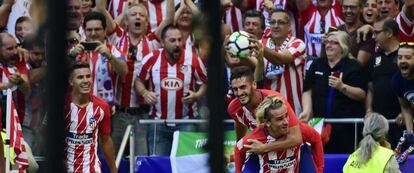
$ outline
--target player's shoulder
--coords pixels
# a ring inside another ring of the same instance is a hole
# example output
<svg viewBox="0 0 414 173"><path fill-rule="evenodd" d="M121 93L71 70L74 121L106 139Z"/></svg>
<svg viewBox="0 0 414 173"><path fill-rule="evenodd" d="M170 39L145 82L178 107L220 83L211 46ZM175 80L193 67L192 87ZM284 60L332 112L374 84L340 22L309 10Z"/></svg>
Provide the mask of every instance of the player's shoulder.
<svg viewBox="0 0 414 173"><path fill-rule="evenodd" d="M263 89L259 89L259 93L260 91L265 97L271 95L275 95L279 97L283 97L284 96L280 93L276 91L272 90Z"/></svg>
<svg viewBox="0 0 414 173"><path fill-rule="evenodd" d="M236 114L241 108L242 110L242 106L240 102L236 97L235 99L233 99L230 103L227 108L228 113L231 115Z"/></svg>
<svg viewBox="0 0 414 173"><path fill-rule="evenodd" d="M244 144L248 144L251 142L247 142L247 139L253 139L263 142L265 142L267 138L267 132L265 128L261 126L258 127L254 129L248 134L242 138Z"/></svg>
<svg viewBox="0 0 414 173"><path fill-rule="evenodd" d="M99 97L92 95L91 97L91 101L95 104L103 108L108 107L109 107L109 104L103 99Z"/></svg>

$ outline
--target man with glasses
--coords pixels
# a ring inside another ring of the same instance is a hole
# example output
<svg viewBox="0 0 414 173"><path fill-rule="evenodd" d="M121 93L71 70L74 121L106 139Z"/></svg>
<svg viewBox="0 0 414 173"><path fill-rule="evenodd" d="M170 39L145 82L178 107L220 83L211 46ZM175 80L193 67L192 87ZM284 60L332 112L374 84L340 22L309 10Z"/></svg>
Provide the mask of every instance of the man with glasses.
<svg viewBox="0 0 414 173"><path fill-rule="evenodd" d="M122 77L126 75L128 71L124 56L115 46L106 43L105 39L106 33L106 23L105 16L98 12L89 12L84 19L83 26L85 30L86 38L85 42L82 42L78 44L69 51L69 55L79 61L83 61L88 62L92 70L93 81L92 90L93 95L103 98L110 106L114 106L115 101L114 86L115 81L112 80L118 75Z"/></svg>
<svg viewBox="0 0 414 173"><path fill-rule="evenodd" d="M393 19L387 18L389 19L378 19L374 24L374 38L379 49L373 55L370 59L367 65L368 86L366 102L366 114L373 112L377 112L384 115L388 119L394 119L401 113L396 94L392 90L391 81L394 74L398 71L397 62L397 56L399 44L398 37L398 25ZM402 131L403 130L401 126L394 124L390 124L389 139L391 144L395 145L398 141ZM397 123L401 123L401 121L397 121Z"/></svg>
<svg viewBox="0 0 414 173"><path fill-rule="evenodd" d="M271 36L263 38L261 41L264 46L264 77L265 75L264 84L264 88L280 92L287 100L297 114L301 113L301 96L304 76L305 52L305 43L301 40L292 36L290 36L291 30L290 20L288 14L282 10L275 10L271 15L270 21L271 27Z"/></svg>
<svg viewBox="0 0 414 173"><path fill-rule="evenodd" d="M371 52L373 52L375 48L375 43L371 36L365 41L358 42L357 37L357 29L361 27L363 23L361 19L363 7L363 3L362 0L344 0L342 4L342 10L344 17L345 24L338 27L338 29L344 31L348 33L351 39L351 43L350 52L353 57L362 65L365 66L368 62L371 57Z"/></svg>
<svg viewBox="0 0 414 173"><path fill-rule="evenodd" d="M401 109L401 113L404 119L406 129L412 132L413 130L413 119L412 115L414 111L414 42L403 42L399 44L398 57L398 61L399 72L395 74L392 80L392 86L394 91L398 97Z"/></svg>

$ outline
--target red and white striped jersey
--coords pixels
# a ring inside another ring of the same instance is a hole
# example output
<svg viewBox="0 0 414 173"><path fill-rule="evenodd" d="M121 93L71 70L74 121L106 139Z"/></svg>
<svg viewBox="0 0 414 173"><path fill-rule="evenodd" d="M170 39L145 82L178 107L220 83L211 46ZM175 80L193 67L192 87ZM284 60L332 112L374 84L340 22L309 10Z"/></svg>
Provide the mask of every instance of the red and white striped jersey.
<svg viewBox="0 0 414 173"><path fill-rule="evenodd" d="M326 14L326 15L322 17L316 6L312 4L309 5L309 7L300 13L300 19L302 22L298 27L304 29L304 36L306 44L307 55L314 57L320 57L321 53L322 39L324 35L329 29L329 27L337 27L344 24L342 10L342 8L337 0L335 2Z"/></svg>
<svg viewBox="0 0 414 173"><path fill-rule="evenodd" d="M9 83L9 76L17 72L28 77L29 75L29 67L24 60L16 62L16 64L12 66L8 66L2 63L0 63L0 71L1 73L0 78L0 82L3 83ZM24 118L26 114L26 101L27 97L25 97L25 94L19 90L17 86L15 86L11 88L13 97L13 100L16 105L17 111L19 116L19 120L22 124L24 122ZM2 96L6 96L7 92L7 90L3 90L2 94L4 95Z"/></svg>
<svg viewBox="0 0 414 173"><path fill-rule="evenodd" d="M292 54L293 62L289 64L278 65L274 65L264 58L264 74L265 78L264 83L264 88L267 89L274 90L279 92L287 99L289 103L294 109L298 115L301 111L301 99L303 84L304 77L305 73L306 49L305 43L301 40L292 36L288 36L282 45L278 49L270 37L261 39L263 45L276 51L277 52L281 52L287 50Z"/></svg>
<svg viewBox="0 0 414 173"><path fill-rule="evenodd" d="M68 172L81 173L92 173L101 172L100 163L97 153L98 139L98 134L110 135L110 112L109 105L103 100L95 96L91 96L90 102L84 107L80 107L72 102L66 104L65 111L66 112L65 123L67 132L66 135L66 147L65 151L66 157L66 161Z"/></svg>
<svg viewBox="0 0 414 173"><path fill-rule="evenodd" d="M260 173L298 173L299 171L300 149L300 145L284 150L276 152L273 151L261 154L258 154L259 161L260 167ZM246 140L249 139L255 139L265 144L274 142L280 140L275 138L269 134L268 130L263 127L259 127L255 129L250 133L237 142L235 149L235 159L236 173L241 173L244 164L246 159L248 159L249 155L246 155L248 148L243 146L252 144Z"/></svg>
<svg viewBox="0 0 414 173"><path fill-rule="evenodd" d="M126 76L121 79L117 75L117 82L115 87L116 103L124 108L129 107L138 107L138 103L142 103L143 100L139 98L137 93L134 88L134 82L136 77L135 73L141 65L143 57L150 53L154 50L159 48L160 44L153 33L147 35L141 38L143 39L136 45L132 45L129 39L128 32L117 26L114 33L108 37L108 42L113 45L115 45L118 49L127 54L126 58L126 62L128 67L128 72ZM133 57L131 56L136 55ZM137 101L140 100L140 102Z"/></svg>
<svg viewBox="0 0 414 173"><path fill-rule="evenodd" d="M114 19L124 12L124 8L126 7L127 0L110 0L108 7L108 11Z"/></svg>
<svg viewBox="0 0 414 173"><path fill-rule="evenodd" d="M141 68L139 68L137 75L143 81L150 80L152 87L152 91L158 94L157 99L157 103L152 107L151 114L155 119L179 119L192 118L198 116L197 107L197 103L188 105L183 103L182 100L184 94L190 90L196 92L196 85L207 84L206 69L200 58L192 51L187 49L185 52L182 48L180 58L175 64L171 64L167 61L165 49L160 49L153 52L144 57Z"/></svg>
<svg viewBox="0 0 414 173"><path fill-rule="evenodd" d="M158 27L165 18L165 17L167 13L167 0L147 0L147 2L145 5L148 11L149 15L149 23L150 21L149 30L147 31L154 32L155 32ZM175 3L173 4L177 5L180 1L181 0L175 0Z"/></svg>
<svg viewBox="0 0 414 173"><path fill-rule="evenodd" d="M231 32L235 32L243 29L243 15L240 9L234 6L229 8L225 11L224 18L224 23L226 23L230 28Z"/></svg>
<svg viewBox="0 0 414 173"><path fill-rule="evenodd" d="M230 103L227 109L230 116L233 118L236 123L238 123L242 124L246 126L250 129L253 129L257 127L257 123L256 119L255 110L250 110L244 106L242 106L239 100L240 99L234 98ZM276 91L259 89L255 91L259 92L261 97L259 101L263 101L264 98L269 95L275 95L284 99L282 100L286 103L285 97ZM289 119L289 126L294 126L298 124L298 120L292 108L289 104L284 104L287 106Z"/></svg>
<svg viewBox="0 0 414 173"><path fill-rule="evenodd" d="M103 99L111 105L114 105L115 100L114 97L114 84L116 83L115 78L116 80L116 74L113 70L111 65L108 61L107 58L95 51L85 50L79 54L76 58L77 61L84 61L89 63L92 74L93 79L92 90L93 95L97 96ZM119 51L116 47L106 43L107 48L112 52L110 53L120 60L125 62L124 54Z"/></svg>
<svg viewBox="0 0 414 173"><path fill-rule="evenodd" d="M411 22L402 10L401 11L395 18L395 20L398 24L399 28L399 38L400 42L412 42L414 39L414 20L412 21Z"/></svg>
<svg viewBox="0 0 414 173"><path fill-rule="evenodd" d="M272 0L274 5L274 9L280 9L284 10L288 13L290 21L291 21L291 31L293 36L296 36L297 31L296 30L297 22L296 17L297 19L297 12L292 8L291 8L287 2L287 0ZM264 4L264 0L249 0L248 4L249 8L254 8L258 11L262 12L263 15L265 19L265 23L266 27L270 27L270 14L265 8Z"/></svg>

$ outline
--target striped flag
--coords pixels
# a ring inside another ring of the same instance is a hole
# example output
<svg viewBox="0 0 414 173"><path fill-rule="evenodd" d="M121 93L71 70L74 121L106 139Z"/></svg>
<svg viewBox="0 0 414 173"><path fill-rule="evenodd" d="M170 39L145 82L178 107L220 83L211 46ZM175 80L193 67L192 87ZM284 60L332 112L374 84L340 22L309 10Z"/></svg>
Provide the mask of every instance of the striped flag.
<svg viewBox="0 0 414 173"><path fill-rule="evenodd" d="M7 113L7 135L9 140L10 138L10 146L14 148L15 155L14 160L14 162L18 164L19 168L19 172L22 172L29 167L28 156L26 152L26 148L24 142L22 129L19 121L18 114L13 101L11 98L12 98L11 90L7 90L7 105L6 109Z"/></svg>

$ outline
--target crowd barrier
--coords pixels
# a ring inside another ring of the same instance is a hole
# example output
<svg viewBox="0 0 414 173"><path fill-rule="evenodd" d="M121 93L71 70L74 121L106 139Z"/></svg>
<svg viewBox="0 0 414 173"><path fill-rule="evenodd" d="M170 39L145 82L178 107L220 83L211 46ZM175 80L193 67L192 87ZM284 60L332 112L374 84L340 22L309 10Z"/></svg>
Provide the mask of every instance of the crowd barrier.
<svg viewBox="0 0 414 173"><path fill-rule="evenodd" d="M129 155L135 156L134 149L134 144L133 140L135 136L133 128L135 127L129 124L126 130L119 150L116 159L116 164L119 169L119 172L147 172L149 168L163 169L160 164L170 164L165 160L170 156L162 156L158 157L150 156L143 156L135 158L131 157L126 157L129 159L123 159L122 157L128 140L130 141L129 150ZM325 172L341 172L343 166L349 154L325 154ZM148 119L144 120L140 120L139 123L144 125L147 124L153 124L155 125L160 124L203 124L208 122L208 120L200 119L172 120L159 120ZM356 150L358 141L357 136L357 131L359 124L363 123L364 118L345 118L341 119L324 119L324 123L333 123L350 124L354 124L354 147ZM410 170L414 170L414 156L409 156L407 163L401 168L402 172L412 172ZM105 162L103 162L103 168L104 172L108 170ZM224 120L224 123L233 123L233 120ZM387 120L391 123L395 123L395 120ZM40 157L36 157L38 161L43 159ZM140 169L135 168L138 165Z"/></svg>

